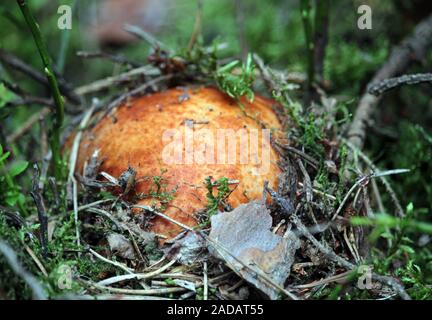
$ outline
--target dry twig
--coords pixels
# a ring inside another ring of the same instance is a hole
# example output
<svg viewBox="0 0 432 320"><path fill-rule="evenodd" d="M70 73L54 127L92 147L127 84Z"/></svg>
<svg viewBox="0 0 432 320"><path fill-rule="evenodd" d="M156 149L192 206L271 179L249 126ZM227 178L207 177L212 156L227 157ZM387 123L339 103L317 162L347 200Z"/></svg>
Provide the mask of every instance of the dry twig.
<svg viewBox="0 0 432 320"><path fill-rule="evenodd" d="M414 58L418 60L423 59L427 53L428 48L432 45L432 15L430 15L417 25L412 35L404 39L401 44L393 49L388 60L374 76L371 83L376 83L393 76L402 72L407 68ZM370 119L374 108L379 102L381 98L366 92L361 98L348 132L348 140L357 148L362 149L366 134L366 128Z"/></svg>
<svg viewBox="0 0 432 320"><path fill-rule="evenodd" d="M368 93L378 96L385 92L395 88L406 84L410 85L429 82L428 83L432 82L432 73L424 73L420 74L409 74L383 80L377 83L373 83L368 86Z"/></svg>
<svg viewBox="0 0 432 320"><path fill-rule="evenodd" d="M46 300L47 298L44 290L41 285L35 277L26 270L24 268L19 261L16 254L10 246L4 242L0 240L0 251L6 259L8 263L14 272L16 274L22 278L31 289L33 293L34 298L40 300Z"/></svg>
<svg viewBox="0 0 432 320"><path fill-rule="evenodd" d="M42 194L42 190L39 187L39 169L36 163L34 166L34 172L32 184L32 190L30 193L35 203L37 209L39 222L40 222L40 241L43 251L43 255L47 257L48 251L48 246L47 248L48 240L48 220L46 207L44 201Z"/></svg>

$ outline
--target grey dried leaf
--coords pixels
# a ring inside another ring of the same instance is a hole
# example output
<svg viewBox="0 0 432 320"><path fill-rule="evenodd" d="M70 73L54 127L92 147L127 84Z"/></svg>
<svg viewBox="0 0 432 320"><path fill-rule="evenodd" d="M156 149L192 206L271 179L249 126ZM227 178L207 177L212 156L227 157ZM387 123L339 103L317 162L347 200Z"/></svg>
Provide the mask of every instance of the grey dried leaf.
<svg viewBox="0 0 432 320"><path fill-rule="evenodd" d="M231 268L244 279L258 288L272 299L277 299L279 295L277 289L251 270L242 265L250 266L254 269L259 268L267 277L272 279L274 283L283 286L290 273L291 267L294 261L294 256L295 252L300 246L300 240L292 233L288 233L285 239L271 232L272 219L266 206L257 200L244 205L241 205L231 212L219 213L211 218L212 228L209 237L215 240L231 253L229 254L221 254L221 251L209 242L209 252L216 257L226 261Z"/></svg>
<svg viewBox="0 0 432 320"><path fill-rule="evenodd" d="M128 259L130 260L135 259L135 252L134 248L132 244L127 238L120 234L115 233L111 233L107 236L107 240L111 251L121 258Z"/></svg>

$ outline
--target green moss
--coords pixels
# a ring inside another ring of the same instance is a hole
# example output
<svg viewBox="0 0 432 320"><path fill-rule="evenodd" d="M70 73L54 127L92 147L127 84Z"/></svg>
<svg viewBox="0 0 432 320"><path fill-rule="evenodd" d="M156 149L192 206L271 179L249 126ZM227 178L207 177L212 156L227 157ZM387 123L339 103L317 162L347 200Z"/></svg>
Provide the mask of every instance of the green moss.
<svg viewBox="0 0 432 320"><path fill-rule="evenodd" d="M207 177L205 181L206 186L207 190L207 195L206 195L208 202L207 209L207 213L209 217L217 213L218 207L220 204L230 192L229 186L229 182L228 178L224 177L217 180L213 182L211 177ZM214 195L214 189L215 185L217 188L217 193L218 194Z"/></svg>

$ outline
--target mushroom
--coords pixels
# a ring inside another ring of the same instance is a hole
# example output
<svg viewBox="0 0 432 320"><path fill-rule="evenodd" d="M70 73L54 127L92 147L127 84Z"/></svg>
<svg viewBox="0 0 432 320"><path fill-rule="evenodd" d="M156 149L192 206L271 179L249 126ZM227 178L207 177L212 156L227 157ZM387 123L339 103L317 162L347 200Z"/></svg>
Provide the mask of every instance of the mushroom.
<svg viewBox="0 0 432 320"><path fill-rule="evenodd" d="M169 89L165 91L137 97L116 108L110 116L105 116L95 125L84 132L80 145L76 168L79 174L96 149L99 150L99 157L103 162L99 170L118 178L128 172L135 175L137 181L130 192L134 197L136 204L156 206L168 216L179 222L191 226L198 225L196 214L208 205L206 182L211 176L214 182L221 178L227 178L230 182L229 186L230 192L225 202L233 208L240 204L261 198L265 181L269 181L269 186L276 188L280 171L278 165L279 155L271 145L270 137L281 133L281 126L274 108L277 104L272 100L256 95L251 103L245 98L240 99L242 109L233 98L213 87L188 87ZM179 226L156 215L151 224L151 231L172 238L182 230ZM167 195L173 195L169 199L159 196L156 192ZM217 195L216 185L213 193Z"/></svg>

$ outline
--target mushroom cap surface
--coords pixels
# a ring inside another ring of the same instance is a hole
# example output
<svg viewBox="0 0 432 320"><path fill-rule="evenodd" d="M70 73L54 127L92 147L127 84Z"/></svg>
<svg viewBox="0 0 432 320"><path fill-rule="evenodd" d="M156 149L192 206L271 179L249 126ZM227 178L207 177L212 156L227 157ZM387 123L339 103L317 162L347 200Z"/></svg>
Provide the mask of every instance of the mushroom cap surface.
<svg viewBox="0 0 432 320"><path fill-rule="evenodd" d="M76 168L77 172L82 174L84 165L90 158L95 150L99 149L99 157L103 162L99 170L104 171L117 178L131 166L135 169L137 182L132 193L140 196L136 203L159 206L162 200L164 213L177 221L190 226L197 225L196 213L208 206L207 191L205 179L210 176L215 180L225 177L232 182L229 186L232 191L226 201L233 209L240 204L262 198L264 181L269 181L269 186L276 188L280 171L278 165L279 155L272 147L268 138L269 134L276 135L281 133L281 126L274 109L275 101L255 95L253 103L244 98L240 99L244 112L237 102L226 94L213 87L186 87L173 89L134 98L116 108L111 115L103 117L95 126L84 131L80 144ZM181 227L160 217L155 217L152 221L151 231L171 238L181 231ZM164 198L162 194L166 196L172 193L172 199ZM154 177L162 177L158 184ZM217 196L217 186L212 193Z"/></svg>

